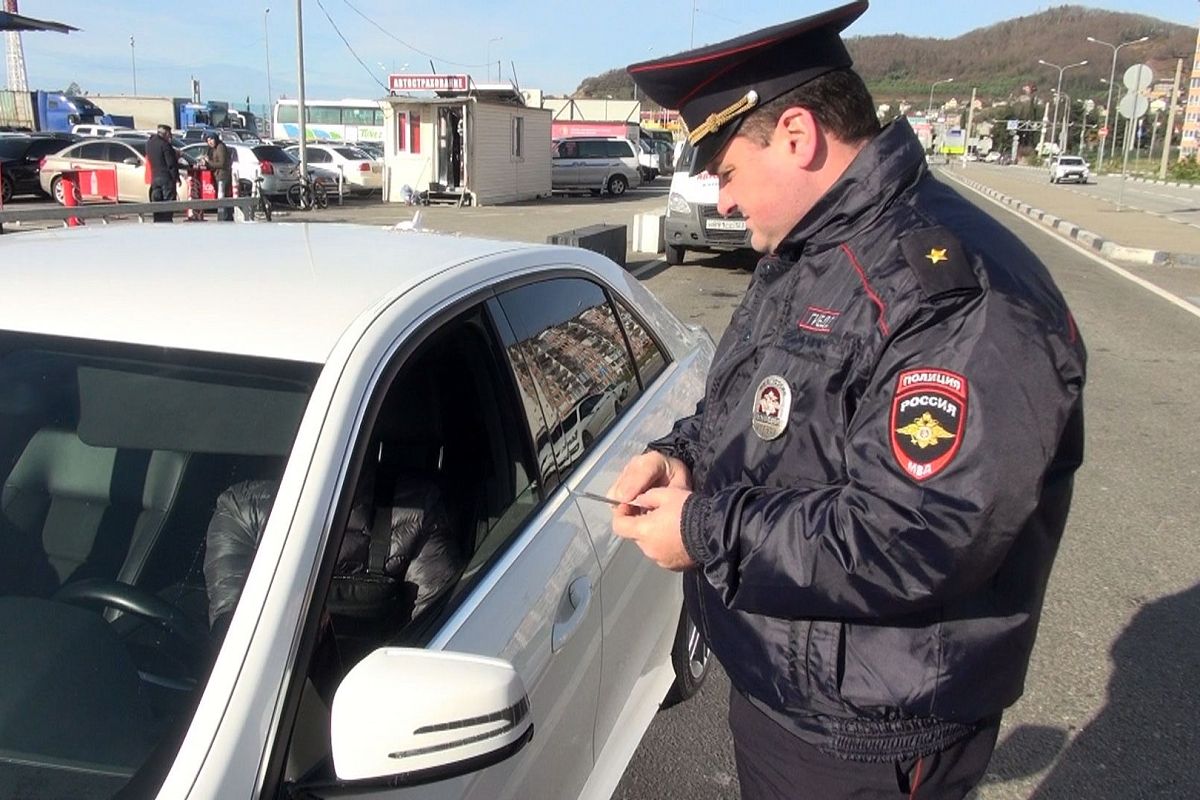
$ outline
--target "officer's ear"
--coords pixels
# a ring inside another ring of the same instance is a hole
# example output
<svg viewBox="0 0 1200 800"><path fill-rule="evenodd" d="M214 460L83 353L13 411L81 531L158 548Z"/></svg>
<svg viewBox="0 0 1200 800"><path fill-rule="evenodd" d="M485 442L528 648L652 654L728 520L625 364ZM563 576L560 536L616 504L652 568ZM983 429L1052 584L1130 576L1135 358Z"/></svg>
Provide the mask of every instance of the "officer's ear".
<svg viewBox="0 0 1200 800"><path fill-rule="evenodd" d="M803 107L795 106L787 109L780 115L774 135L781 145L785 147L788 157L796 159L796 166L802 169L817 167L822 156L822 147L820 125L811 111Z"/></svg>

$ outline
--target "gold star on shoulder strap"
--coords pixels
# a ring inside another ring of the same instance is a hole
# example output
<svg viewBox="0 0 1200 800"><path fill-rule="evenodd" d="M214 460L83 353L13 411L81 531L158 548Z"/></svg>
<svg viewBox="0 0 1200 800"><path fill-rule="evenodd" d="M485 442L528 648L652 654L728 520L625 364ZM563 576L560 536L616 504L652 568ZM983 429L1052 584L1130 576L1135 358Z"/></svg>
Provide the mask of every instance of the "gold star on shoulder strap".
<svg viewBox="0 0 1200 800"><path fill-rule="evenodd" d="M925 257L935 265L942 261L948 261L950 257L946 256L947 248L931 248L930 252Z"/></svg>

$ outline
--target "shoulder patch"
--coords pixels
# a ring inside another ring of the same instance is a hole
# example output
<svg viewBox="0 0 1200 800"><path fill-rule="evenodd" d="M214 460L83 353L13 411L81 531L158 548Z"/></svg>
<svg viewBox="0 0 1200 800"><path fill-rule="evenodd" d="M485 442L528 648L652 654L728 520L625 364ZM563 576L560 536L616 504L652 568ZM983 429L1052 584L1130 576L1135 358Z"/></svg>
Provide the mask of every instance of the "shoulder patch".
<svg viewBox="0 0 1200 800"><path fill-rule="evenodd" d="M902 252L916 276L926 298L931 299L957 293L972 293L980 288L978 280L957 238L942 226L911 231L899 240Z"/></svg>

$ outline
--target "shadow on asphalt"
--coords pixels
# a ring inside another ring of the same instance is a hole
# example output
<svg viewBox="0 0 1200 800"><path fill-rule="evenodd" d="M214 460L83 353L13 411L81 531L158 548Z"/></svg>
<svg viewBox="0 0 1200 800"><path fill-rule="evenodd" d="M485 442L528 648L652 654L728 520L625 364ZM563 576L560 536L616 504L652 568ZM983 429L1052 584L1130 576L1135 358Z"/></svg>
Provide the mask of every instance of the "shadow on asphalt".
<svg viewBox="0 0 1200 800"><path fill-rule="evenodd" d="M1200 585L1141 607L1109 652L1115 665L1108 687L1108 701L1097 716L1078 733L1056 760L1053 767L1031 796L1031 800L1126 800L1133 797L1200 798L1200 774L1193 763L1200 748L1197 720L1200 716L1200 693L1196 692L1200 669L1200 650L1196 635L1196 621L1200 616ZM1064 745L1066 731L1038 726L1022 726L1013 731L994 753L987 783L999 783L1040 771Z"/></svg>

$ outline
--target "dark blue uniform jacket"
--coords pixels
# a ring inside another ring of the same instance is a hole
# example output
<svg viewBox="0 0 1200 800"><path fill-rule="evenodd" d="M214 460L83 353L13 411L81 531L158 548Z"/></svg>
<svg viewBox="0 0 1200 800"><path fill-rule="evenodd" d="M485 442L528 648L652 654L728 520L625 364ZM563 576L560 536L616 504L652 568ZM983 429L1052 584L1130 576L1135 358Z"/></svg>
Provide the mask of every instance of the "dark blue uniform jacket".
<svg viewBox="0 0 1200 800"><path fill-rule="evenodd" d="M683 507L683 544L701 567L684 575L687 607L738 691L803 739L846 759L881 760L927 754L948 745L1016 701L1021 692L1049 574L1067 516L1074 473L1082 460L1085 351L1072 317L1043 265L1015 236L928 173L921 145L902 120L879 133L777 250L762 260L716 351L703 403L652 448L680 458L692 468L695 492Z"/></svg>

